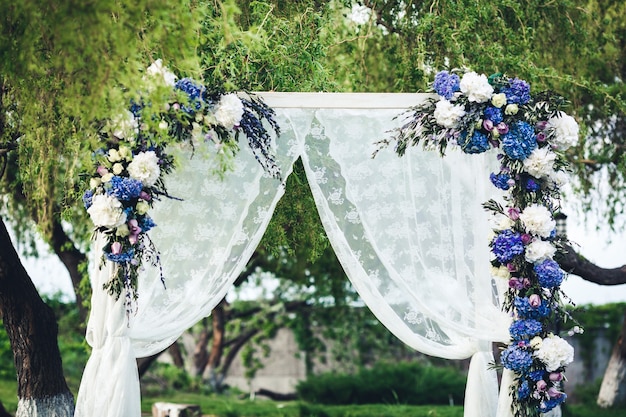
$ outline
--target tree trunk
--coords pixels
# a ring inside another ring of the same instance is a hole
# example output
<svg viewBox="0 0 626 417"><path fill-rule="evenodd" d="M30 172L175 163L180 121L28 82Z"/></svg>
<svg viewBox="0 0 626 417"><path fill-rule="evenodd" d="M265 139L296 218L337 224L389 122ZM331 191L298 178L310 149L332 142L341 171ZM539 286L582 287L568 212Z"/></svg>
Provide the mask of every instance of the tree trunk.
<svg viewBox="0 0 626 417"><path fill-rule="evenodd" d="M598 406L605 408L626 403L626 314L625 312L621 333L613 349L601 386L597 401Z"/></svg>
<svg viewBox="0 0 626 417"><path fill-rule="evenodd" d="M74 412L74 399L66 383L63 373L61 357L57 343L58 326L53 312L42 300L24 268L12 243L5 225L0 216L0 309L2 313L4 325L9 338L14 356L18 385L18 406L16 417L37 416L72 417Z"/></svg>

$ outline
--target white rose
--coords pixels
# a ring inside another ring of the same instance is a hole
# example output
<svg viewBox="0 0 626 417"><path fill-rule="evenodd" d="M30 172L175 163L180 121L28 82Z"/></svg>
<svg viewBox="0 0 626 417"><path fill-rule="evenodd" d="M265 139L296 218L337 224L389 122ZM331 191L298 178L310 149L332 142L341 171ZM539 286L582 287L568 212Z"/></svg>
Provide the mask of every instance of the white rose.
<svg viewBox="0 0 626 417"><path fill-rule="evenodd" d="M569 364L574 360L574 349L568 342L556 335L551 335L543 340L539 348L535 351L534 355L544 363L548 372L553 372L560 368Z"/></svg>
<svg viewBox="0 0 626 417"><path fill-rule="evenodd" d="M491 274L493 277L500 278L507 280L511 278L511 274L506 266L494 267L492 266L491 270Z"/></svg>
<svg viewBox="0 0 626 417"><path fill-rule="evenodd" d="M112 170L115 175L118 175L122 173L123 169L124 169L122 164L118 163L115 163L112 168Z"/></svg>
<svg viewBox="0 0 626 417"><path fill-rule="evenodd" d="M507 101L506 99L506 95L504 93L500 93L498 94L494 94L491 99L491 101L494 107L500 108L505 105Z"/></svg>
<svg viewBox="0 0 626 417"><path fill-rule="evenodd" d="M138 201L135 207L138 214L143 215L147 213L150 207L148 203L145 201Z"/></svg>
<svg viewBox="0 0 626 417"><path fill-rule="evenodd" d="M544 206L537 204L532 204L523 210L519 217L528 233L534 234L543 237L549 237L556 226L556 222L552 218L550 211Z"/></svg>
<svg viewBox="0 0 626 417"><path fill-rule="evenodd" d="M572 146L576 145L578 141L579 131L579 126L575 119L563 112L559 112L557 116L550 118L547 123L546 128L548 132L553 134L551 142L558 150L565 150Z"/></svg>
<svg viewBox="0 0 626 417"><path fill-rule="evenodd" d="M130 147L126 146L120 146L119 149L118 153L121 159L128 161L132 160L132 153Z"/></svg>
<svg viewBox="0 0 626 417"><path fill-rule="evenodd" d="M93 176L90 180L90 189L94 189L101 185L102 182L100 178L94 177Z"/></svg>
<svg viewBox="0 0 626 417"><path fill-rule="evenodd" d="M111 123L112 127L112 134L118 138L125 139L129 139L133 138L138 131L138 123L134 116L132 112L126 110L124 114L119 115L113 119Z"/></svg>
<svg viewBox="0 0 626 417"><path fill-rule="evenodd" d="M449 101L443 98L436 103L434 114L437 123L442 126L446 128L456 128L460 120L466 113L463 106L459 105L454 105Z"/></svg>
<svg viewBox="0 0 626 417"><path fill-rule="evenodd" d="M556 159L556 154L547 147L537 148L523 161L524 170L534 177L539 179L550 175L554 170L554 163Z"/></svg>
<svg viewBox="0 0 626 417"><path fill-rule="evenodd" d="M92 197L92 204L87 211L96 227L101 227L114 228L125 224L126 220L126 214L123 210L122 203L117 199L109 195L98 194Z"/></svg>
<svg viewBox="0 0 626 417"><path fill-rule="evenodd" d="M115 149L109 149L108 153L108 157L107 157L110 162L117 162L121 160L121 158L119 152Z"/></svg>
<svg viewBox="0 0 626 417"><path fill-rule="evenodd" d="M514 103L510 104L508 104L505 108L505 114L508 115L514 115L518 113L519 109L518 105Z"/></svg>
<svg viewBox="0 0 626 417"><path fill-rule="evenodd" d="M146 152L142 152L136 155L127 167L128 172L131 177L142 182L143 185L150 186L154 185L159 178L160 174L160 168L158 164L158 158L154 151L148 151Z"/></svg>
<svg viewBox="0 0 626 417"><path fill-rule="evenodd" d="M117 227L115 235L121 237L127 237L130 233L130 231L126 223L123 224Z"/></svg>
<svg viewBox="0 0 626 417"><path fill-rule="evenodd" d="M543 340L540 336L536 336L530 340L530 346L534 349L536 350L540 348L542 344Z"/></svg>
<svg viewBox="0 0 626 417"><path fill-rule="evenodd" d="M552 258L556 252L556 248L549 242L544 241L540 240L535 240L525 247L525 258L528 262L533 263L540 261L545 259Z"/></svg>
<svg viewBox="0 0 626 417"><path fill-rule="evenodd" d="M482 74L479 75L474 72L470 72L464 74L460 82L460 88L461 92L467 95L469 101L472 102L482 103L490 100L494 92L493 88L489 83L486 75Z"/></svg>
<svg viewBox="0 0 626 417"><path fill-rule="evenodd" d="M104 182L110 182L114 175L112 174L114 173L106 173L106 174L102 176L101 181Z"/></svg>
<svg viewBox="0 0 626 417"><path fill-rule="evenodd" d="M232 129L234 126L239 124L244 112L243 104L236 94L230 93L221 97L215 108L214 116L218 124L228 129Z"/></svg>
<svg viewBox="0 0 626 417"><path fill-rule="evenodd" d="M494 230L499 231L503 231L509 229L511 229L514 225L514 221L507 216L499 216L497 220L498 220L497 224L493 227Z"/></svg>
<svg viewBox="0 0 626 417"><path fill-rule="evenodd" d="M164 66L161 59L158 59L150 65L146 70L146 73L152 77L154 77L157 81L170 86L174 86L176 82L176 76Z"/></svg>

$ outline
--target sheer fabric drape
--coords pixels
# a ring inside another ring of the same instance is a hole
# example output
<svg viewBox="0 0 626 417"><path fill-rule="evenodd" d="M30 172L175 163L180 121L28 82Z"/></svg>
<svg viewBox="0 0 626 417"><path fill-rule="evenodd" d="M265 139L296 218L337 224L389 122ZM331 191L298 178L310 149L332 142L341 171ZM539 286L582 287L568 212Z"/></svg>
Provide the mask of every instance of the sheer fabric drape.
<svg viewBox="0 0 626 417"><path fill-rule="evenodd" d="M283 133L278 140L277 153L285 177L297 157L302 157L311 189L329 239L349 279L373 313L395 335L418 352L449 359L472 358L465 408L465 416L495 416L498 398L495 372L487 369L492 360L491 341L507 341L508 318L499 309L497 296L489 273L488 228L481 205L489 196L488 174L493 155L470 156L451 151L444 159L436 153L412 148L404 158L398 158L391 149L385 149L373 160L374 143L399 122L393 120L400 110L278 108L277 112ZM251 256L266 227L284 188L275 180L265 177L253 157L243 146L234 170L220 180L214 176L202 149L179 149L181 166L168 180L168 191L183 201L165 199L157 204L153 216L158 226L149 233L160 253L167 290L161 285L159 268L147 267L140 279L138 311L127 322L122 299L116 302L100 289L111 272L110 265L92 270L94 294L86 338L94 350L85 371L77 401L76 416L139 417L139 387L134 358L152 355L167 347L186 329L208 314L226 293ZM106 400L97 400L105 393Z"/></svg>

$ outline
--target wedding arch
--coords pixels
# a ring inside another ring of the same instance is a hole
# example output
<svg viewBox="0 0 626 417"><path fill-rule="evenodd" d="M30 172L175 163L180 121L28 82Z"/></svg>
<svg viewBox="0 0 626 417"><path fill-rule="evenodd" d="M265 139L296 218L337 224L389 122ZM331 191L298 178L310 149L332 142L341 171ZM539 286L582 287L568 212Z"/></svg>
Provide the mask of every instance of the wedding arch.
<svg viewBox="0 0 626 417"><path fill-rule="evenodd" d="M275 140L275 162L285 179L290 173L294 162L301 157L317 209L331 244L355 289L382 324L406 344L425 354L450 359L471 358L465 398L465 416L510 416L513 374L505 369L500 391L493 363L492 342L510 342L511 316L502 310L503 294L508 290L508 281L492 277L490 269L489 235L491 230L481 204L499 194L489 181L490 174L500 165L493 151L468 158L460 149L450 149L445 157L410 147L401 159L391 149L380 151L374 159L375 143L402 126L397 114L431 97L419 94L258 93L275 112L282 133ZM157 226L150 233L150 239L160 253L159 262L139 270L138 293L135 310L129 315L125 296L113 297L102 288L116 272L113 262L101 263L102 249L106 243L101 235L95 242L91 274L93 297L86 337L93 351L85 369L76 405L76 417L99 416L116 417L140 415L139 382L135 359L158 353L177 339L182 332L207 315L226 294L256 248L284 191L281 181L267 174L248 148L242 148L223 178L210 174L212 161L204 159L202 149L178 143L169 148L182 164L164 180L168 193L177 199L163 199L150 213Z"/></svg>

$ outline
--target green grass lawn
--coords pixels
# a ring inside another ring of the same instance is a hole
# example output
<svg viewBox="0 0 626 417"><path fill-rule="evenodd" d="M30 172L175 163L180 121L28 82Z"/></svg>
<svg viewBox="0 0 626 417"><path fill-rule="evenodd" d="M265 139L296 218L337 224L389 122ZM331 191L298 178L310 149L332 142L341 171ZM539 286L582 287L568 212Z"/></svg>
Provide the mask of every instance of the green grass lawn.
<svg viewBox="0 0 626 417"><path fill-rule="evenodd" d="M309 404L295 401L291 402L281 402L259 399L253 401L230 396L205 395L196 393L173 392L166 395L151 395L142 397L142 410L145 416L151 415L151 408L153 403L158 401L195 404L200 405L203 414L218 417L408 417L463 417L463 410L462 406L412 406L397 404L386 404L339 406L326 406ZM623 417L626 413L626 409L601 409L594 405L567 404L563 413L563 417ZM16 387L16 381L0 380L0 399L10 413L14 414L17 406Z"/></svg>

